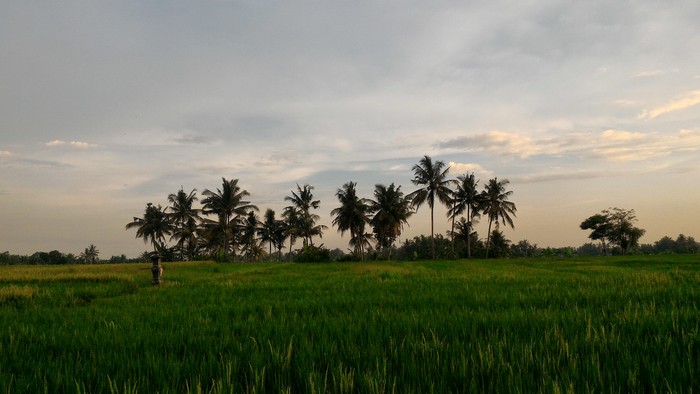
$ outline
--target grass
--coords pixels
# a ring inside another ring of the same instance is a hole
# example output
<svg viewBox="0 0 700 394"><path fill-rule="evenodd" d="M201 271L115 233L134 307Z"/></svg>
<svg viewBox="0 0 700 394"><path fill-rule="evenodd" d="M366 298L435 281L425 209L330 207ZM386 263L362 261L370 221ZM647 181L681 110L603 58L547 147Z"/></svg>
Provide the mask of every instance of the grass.
<svg viewBox="0 0 700 394"><path fill-rule="evenodd" d="M403 392L697 392L700 388L700 262L699 256L626 257L628 258L308 264L268 263L263 264L167 263L162 287L151 287L148 265L118 265L43 267L4 266L0 272L0 393L47 392L179 393L184 392Z"/></svg>

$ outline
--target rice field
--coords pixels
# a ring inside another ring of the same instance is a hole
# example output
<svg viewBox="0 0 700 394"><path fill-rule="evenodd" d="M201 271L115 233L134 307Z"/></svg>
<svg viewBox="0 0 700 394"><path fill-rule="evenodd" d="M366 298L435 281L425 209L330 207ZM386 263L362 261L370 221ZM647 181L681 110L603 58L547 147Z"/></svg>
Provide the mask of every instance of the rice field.
<svg viewBox="0 0 700 394"><path fill-rule="evenodd" d="M163 286L151 287L149 265L35 266L0 266L0 393L191 393L270 392L307 393L594 392L699 392L700 382L700 255L582 259L336 263L332 264L248 263L220 264L208 262L166 263Z"/></svg>

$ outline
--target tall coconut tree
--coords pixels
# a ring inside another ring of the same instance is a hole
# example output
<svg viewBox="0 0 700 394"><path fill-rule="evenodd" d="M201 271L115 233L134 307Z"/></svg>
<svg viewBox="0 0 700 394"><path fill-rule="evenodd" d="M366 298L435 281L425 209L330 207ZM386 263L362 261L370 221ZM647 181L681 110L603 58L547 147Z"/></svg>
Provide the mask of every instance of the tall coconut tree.
<svg viewBox="0 0 700 394"><path fill-rule="evenodd" d="M456 182L456 186L453 192L451 206L447 213L452 221L452 244L454 249L455 220L457 216L461 215L466 212L466 220L470 230L473 226L473 220L480 216L480 208L482 204L482 194L477 190L479 181L475 177L473 173L469 174L463 174L458 176ZM467 257L471 258L471 237L466 237L467 247Z"/></svg>
<svg viewBox="0 0 700 394"><path fill-rule="evenodd" d="M375 185L374 196L374 200L369 200L369 209L372 214L370 221L378 247L383 250L388 251L388 258L391 258L391 249L396 240L400 236L404 226L413 213L410 200L401 190L401 186L396 187L392 182L389 187L379 184Z"/></svg>
<svg viewBox="0 0 700 394"><path fill-rule="evenodd" d="M187 246L189 257L192 258L192 254L196 243L196 232L197 224L200 219L199 213L200 209L195 209L193 205L198 199L196 195L196 188L188 193L184 192L182 187L177 193L173 193L168 196L168 200L171 205L167 208L169 217L174 227L174 231L171 240L176 239L178 248L180 252L180 259L184 261L184 252Z"/></svg>
<svg viewBox="0 0 700 394"><path fill-rule="evenodd" d="M486 185L483 193L482 210L483 214L486 215L489 221L486 249L486 258L488 258L491 236L492 223L496 222L496 229L499 229L499 223L507 224L512 228L514 228L513 218L517 209L515 204L507 199L514 193L505 189L510 182L506 179L500 181L496 178L492 178Z"/></svg>
<svg viewBox="0 0 700 394"><path fill-rule="evenodd" d="M258 259L263 252L263 250L260 246L260 242L258 235L261 231L260 221L254 211L250 210L243 220L241 242L246 257L248 261L258 260Z"/></svg>
<svg viewBox="0 0 700 394"><path fill-rule="evenodd" d="M364 261L364 255L365 245L367 245L365 227L369 220L368 214L369 210L368 200L357 196L355 182L348 182L341 188L337 190L336 195L341 205L330 212L333 217L332 224L338 228L338 232L342 235L349 230L351 237L350 244L354 246L355 253Z"/></svg>
<svg viewBox="0 0 700 394"><path fill-rule="evenodd" d="M169 217L160 204L156 206L148 202L142 218L134 217L132 221L125 226L127 230L137 228L136 238L143 238L145 244L150 240L155 253L158 253L165 248L165 236L171 235L173 228Z"/></svg>
<svg viewBox="0 0 700 394"><path fill-rule="evenodd" d="M300 226L299 221L299 217L297 209L293 206L286 206L282 214L284 226L284 233L285 239L289 237L289 262L292 258L292 249L295 242L298 237L299 232L298 229Z"/></svg>
<svg viewBox="0 0 700 394"><path fill-rule="evenodd" d="M320 208L320 200L314 200L312 191L313 187L307 184L302 187L297 184L297 191L291 191L291 195L285 197L285 201L291 202L293 209L297 211L297 229L296 227L297 236L301 236L304 241L304 246L310 245L313 246L313 236L318 236L322 238L323 232L328 226L315 224L321 218L310 210Z"/></svg>
<svg viewBox="0 0 700 394"><path fill-rule="evenodd" d="M267 242L269 247L269 255L272 256L272 252L273 246L276 246L276 240L275 236L279 225L279 221L275 217L275 211L269 208L265 212L263 219L258 232L258 236L260 237L260 241L264 243Z"/></svg>
<svg viewBox="0 0 700 394"><path fill-rule="evenodd" d="M216 192L206 189L201 194L207 197L202 200L203 209L203 213L207 215L212 214L217 215L219 221L224 232L222 248L224 254L228 254L230 245L234 238L238 223L242 217L246 215L251 211L257 211L258 207L243 199L251 194L247 191L242 189L238 184L238 179L227 180L222 177L222 188L215 191Z"/></svg>
<svg viewBox="0 0 700 394"><path fill-rule="evenodd" d="M413 207L418 208L427 202L431 212L431 248L432 258L435 259L434 226L434 207L436 199L446 205L450 203L451 199L451 192L450 185L454 182L447 178L449 170L442 161L437 161L433 162L429 156L425 155L412 169L414 174L413 184L422 187L408 195L411 200Z"/></svg>

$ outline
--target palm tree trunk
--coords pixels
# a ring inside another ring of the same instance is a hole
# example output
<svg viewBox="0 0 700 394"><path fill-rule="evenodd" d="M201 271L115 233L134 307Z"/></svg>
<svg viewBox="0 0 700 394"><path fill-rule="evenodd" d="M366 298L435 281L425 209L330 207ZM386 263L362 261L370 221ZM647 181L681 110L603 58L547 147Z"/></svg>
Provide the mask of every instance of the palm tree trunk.
<svg viewBox="0 0 700 394"><path fill-rule="evenodd" d="M431 207L431 250L432 258L434 261L435 257L435 252L434 233L434 207Z"/></svg>
<svg viewBox="0 0 700 394"><path fill-rule="evenodd" d="M468 219L469 219L467 223L468 227L467 232L467 259L471 258L470 247L470 245L472 224L471 218L472 219L470 210L470 206L467 206L467 215Z"/></svg>
<svg viewBox="0 0 700 394"><path fill-rule="evenodd" d="M488 259L489 250L490 246L491 228L492 224L492 220L490 217L489 221L488 232L487 236L486 255L486 259Z"/></svg>
<svg viewBox="0 0 700 394"><path fill-rule="evenodd" d="M451 234L450 232L451 238L452 248L452 252L454 252L455 239L454 238L455 221L454 208L456 203L453 202L452 208L453 212L452 218L451 229Z"/></svg>

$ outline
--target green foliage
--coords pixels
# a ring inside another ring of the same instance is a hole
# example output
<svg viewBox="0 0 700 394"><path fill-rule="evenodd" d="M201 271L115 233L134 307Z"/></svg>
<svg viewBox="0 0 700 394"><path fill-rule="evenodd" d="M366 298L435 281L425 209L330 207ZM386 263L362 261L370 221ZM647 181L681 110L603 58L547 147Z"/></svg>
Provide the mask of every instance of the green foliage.
<svg viewBox="0 0 700 394"><path fill-rule="evenodd" d="M0 392L18 393L27 392L391 392L697 392L700 388L696 368L700 361L697 321L700 314L700 262L696 254L537 261L532 259L369 263L289 264L252 263L248 264L168 263L162 287L151 287L149 265L13 266L0 270Z"/></svg>
<svg viewBox="0 0 700 394"><path fill-rule="evenodd" d="M307 245L302 248L296 255L295 261L301 263L310 263L331 262L331 251L327 248L325 248L322 244L318 246L314 245Z"/></svg>
<svg viewBox="0 0 700 394"><path fill-rule="evenodd" d="M584 220L580 225L581 230L592 230L588 237L593 240L600 240L603 249L607 255L606 241L613 245L617 245L617 250L613 250L613 254L619 254L626 255L631 248L638 246L638 240L644 235L645 230L635 227L634 224L637 220L634 209L627 210L615 207L607 209Z"/></svg>

